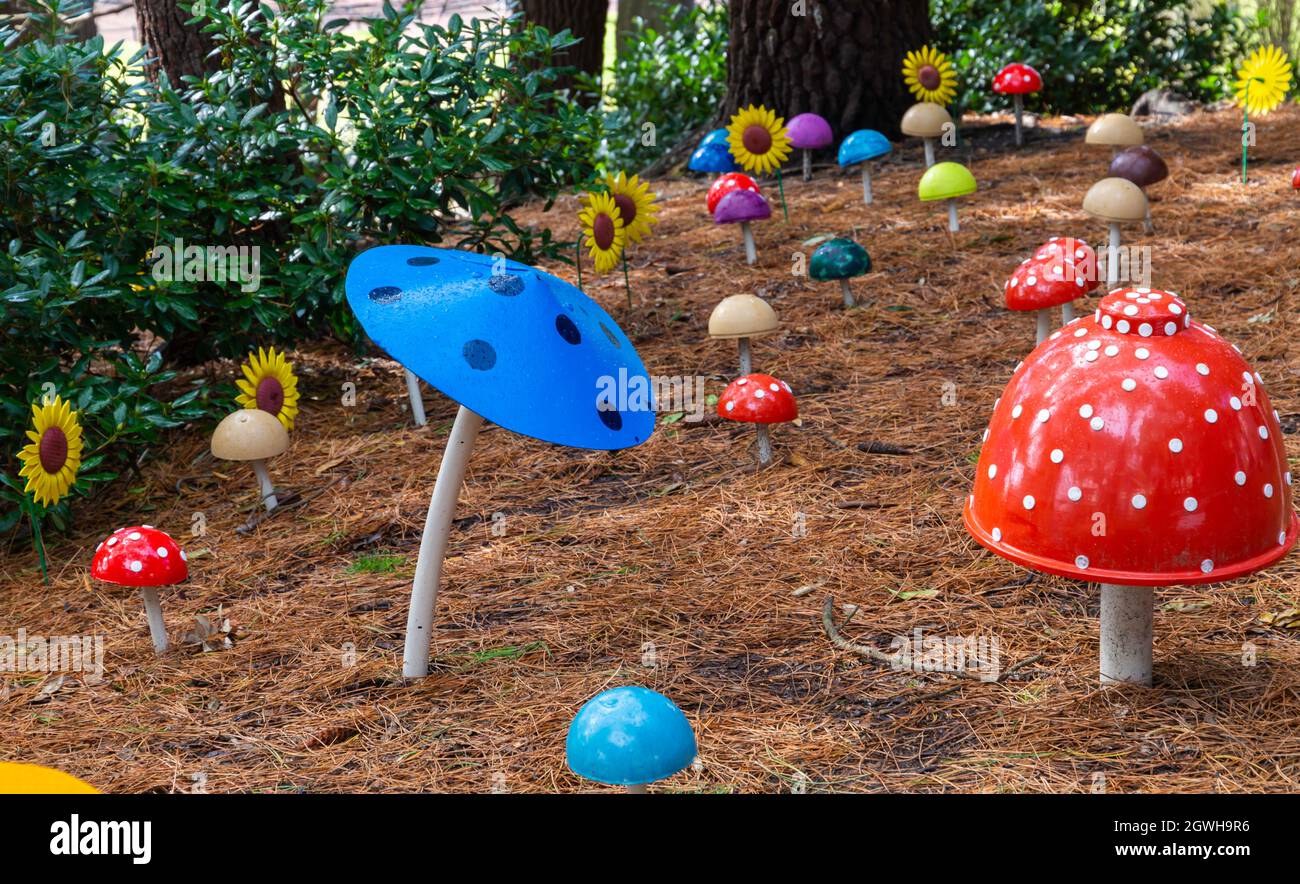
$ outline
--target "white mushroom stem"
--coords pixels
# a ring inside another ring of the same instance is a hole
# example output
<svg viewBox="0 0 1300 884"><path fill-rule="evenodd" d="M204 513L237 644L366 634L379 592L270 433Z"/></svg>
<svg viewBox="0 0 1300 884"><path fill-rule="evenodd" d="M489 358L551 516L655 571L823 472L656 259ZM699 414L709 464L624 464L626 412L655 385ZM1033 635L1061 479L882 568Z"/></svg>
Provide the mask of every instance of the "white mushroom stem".
<svg viewBox="0 0 1300 884"><path fill-rule="evenodd" d="M752 356L750 340L746 337L742 337L738 339L740 374L743 376L752 373Z"/></svg>
<svg viewBox="0 0 1300 884"><path fill-rule="evenodd" d="M1150 686L1152 682L1153 588L1102 584L1100 612L1100 679L1103 684L1126 683Z"/></svg>
<svg viewBox="0 0 1300 884"><path fill-rule="evenodd" d="M1073 309L1072 302L1067 301L1062 304L1062 323L1063 325L1071 323L1075 317Z"/></svg>
<svg viewBox="0 0 1300 884"><path fill-rule="evenodd" d="M772 462L773 454L768 425L760 423L756 425L758 446L758 457L760 466L767 466Z"/></svg>
<svg viewBox="0 0 1300 884"><path fill-rule="evenodd" d="M1109 237L1107 255L1107 285L1112 288L1119 282L1120 225L1113 221L1109 225Z"/></svg>
<svg viewBox="0 0 1300 884"><path fill-rule="evenodd" d="M950 232L958 232L960 228L957 214L956 199L950 198L946 200L948 213L949 225Z"/></svg>
<svg viewBox="0 0 1300 884"><path fill-rule="evenodd" d="M462 405L454 421L439 469L420 544L409 607L403 656L403 677L418 678L427 676L430 656L431 631L442 567L449 537L449 532L466 469L484 418Z"/></svg>
<svg viewBox="0 0 1300 884"><path fill-rule="evenodd" d="M927 137L923 139L926 167L929 168L935 164L935 152L933 139Z"/></svg>
<svg viewBox="0 0 1300 884"><path fill-rule="evenodd" d="M1014 94L1013 99L1015 118L1015 144L1020 147L1023 143L1022 128L1023 106L1022 94Z"/></svg>
<svg viewBox="0 0 1300 884"><path fill-rule="evenodd" d="M843 298L844 307L854 307L855 301L848 279L841 279L839 281Z"/></svg>
<svg viewBox="0 0 1300 884"><path fill-rule="evenodd" d="M278 500L274 492L274 487L272 483L264 459L252 460L252 466L258 481L261 498L265 508L269 511L278 506Z"/></svg>
<svg viewBox="0 0 1300 884"><path fill-rule="evenodd" d="M1144 224L1144 230L1147 234L1153 232L1153 227L1150 203L1148 202L1145 215Z"/></svg>
<svg viewBox="0 0 1300 884"><path fill-rule="evenodd" d="M647 784L633 784L625 786L625 789L628 794L648 794L648 788Z"/></svg>
<svg viewBox="0 0 1300 884"><path fill-rule="evenodd" d="M404 369L405 379L412 413L416 426L424 426L428 424L418 378L410 369Z"/></svg>
<svg viewBox="0 0 1300 884"><path fill-rule="evenodd" d="M741 222L741 227L745 248L747 264L752 265L756 262L756 247L751 228L749 222Z"/></svg>
<svg viewBox="0 0 1300 884"><path fill-rule="evenodd" d="M163 654L168 648L168 639L162 613L161 605L157 589L153 587L146 586L139 589L144 606L150 633L156 654Z"/></svg>
<svg viewBox="0 0 1300 884"><path fill-rule="evenodd" d="M812 170L811 151L806 149L802 151L803 157L803 179L805 182L811 180L812 176Z"/></svg>
<svg viewBox="0 0 1300 884"><path fill-rule="evenodd" d="M1042 344L1049 336L1051 325L1051 308L1044 308L1036 310L1036 344Z"/></svg>
<svg viewBox="0 0 1300 884"><path fill-rule="evenodd" d="M873 203L873 197L871 175L870 167L868 162L862 163L862 180L864 203L869 205Z"/></svg>

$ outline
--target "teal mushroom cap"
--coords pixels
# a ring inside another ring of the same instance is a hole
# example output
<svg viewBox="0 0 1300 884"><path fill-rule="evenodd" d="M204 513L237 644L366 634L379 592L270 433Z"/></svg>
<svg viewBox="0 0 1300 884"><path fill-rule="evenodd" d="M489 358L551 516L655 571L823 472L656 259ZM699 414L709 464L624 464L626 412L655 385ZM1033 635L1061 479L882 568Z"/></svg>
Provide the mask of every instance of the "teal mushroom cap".
<svg viewBox="0 0 1300 884"><path fill-rule="evenodd" d="M822 243L814 252L811 258L809 273L813 279L820 281L843 280L863 275L871 271L871 259L865 248L849 238L835 238Z"/></svg>

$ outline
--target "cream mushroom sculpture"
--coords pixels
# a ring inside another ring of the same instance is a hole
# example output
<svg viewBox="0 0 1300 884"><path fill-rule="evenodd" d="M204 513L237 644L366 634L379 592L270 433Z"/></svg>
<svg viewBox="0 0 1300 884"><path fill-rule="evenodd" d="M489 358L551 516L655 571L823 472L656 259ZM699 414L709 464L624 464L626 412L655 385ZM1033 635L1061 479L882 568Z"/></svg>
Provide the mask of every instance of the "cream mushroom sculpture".
<svg viewBox="0 0 1300 884"><path fill-rule="evenodd" d="M155 652L161 654L167 650L168 640L158 592L159 587L179 584L188 578L187 555L167 533L148 525L117 529L97 546L92 561L91 574L94 579L110 584L139 588Z"/></svg>
<svg viewBox="0 0 1300 884"><path fill-rule="evenodd" d="M905 113L900 124L901 131L906 135L923 138L925 161L927 168L935 165L936 159L935 155L934 140L941 138L953 123L951 116L945 108L940 105L928 102L921 102L911 106Z"/></svg>
<svg viewBox="0 0 1300 884"><path fill-rule="evenodd" d="M261 409L240 409L223 419L214 432L211 442L212 455L221 460L250 462L258 482L261 501L269 512L279 505L266 465L267 460L284 452L289 444L289 436L279 420Z"/></svg>
<svg viewBox="0 0 1300 884"><path fill-rule="evenodd" d="M1185 301L1170 291L1126 287L1108 293L1095 312L1054 333L1017 367L993 410L964 512L965 526L978 542L996 554L1035 571L1100 583L1100 681L1152 684L1153 587L1224 582L1249 575L1282 559L1296 539L1297 519L1291 503L1291 476L1278 418L1259 377L1233 347L1208 326L1191 320Z"/></svg>
<svg viewBox="0 0 1300 884"><path fill-rule="evenodd" d="M779 321L776 314L767 302L753 294L737 294L726 297L716 305L709 318L708 329L711 338L722 340L734 339L738 342L740 371L743 376L753 371L751 345L751 338L770 335L779 331Z"/></svg>
<svg viewBox="0 0 1300 884"><path fill-rule="evenodd" d="M653 393L647 373L630 340L601 306L565 280L520 263L462 251L405 245L370 248L351 261L345 280L346 298L364 330L376 344L459 405L438 472L421 539L408 612L402 670L407 679L427 676L436 598L455 508L473 449L485 418L514 433L558 445L595 450L617 450L645 443L655 426Z"/></svg>
<svg viewBox="0 0 1300 884"><path fill-rule="evenodd" d="M1109 113L1101 116L1090 125L1085 136L1085 143L1111 147L1113 156L1123 148L1144 143L1143 129L1131 116L1119 113Z"/></svg>
<svg viewBox="0 0 1300 884"><path fill-rule="evenodd" d="M1107 285L1113 287L1119 280L1119 252L1121 240L1120 228L1122 224L1140 222L1147 216L1147 200L1141 189L1130 181L1122 178L1103 178L1092 186L1083 200L1083 210L1093 217L1106 221L1108 226L1107 271Z"/></svg>

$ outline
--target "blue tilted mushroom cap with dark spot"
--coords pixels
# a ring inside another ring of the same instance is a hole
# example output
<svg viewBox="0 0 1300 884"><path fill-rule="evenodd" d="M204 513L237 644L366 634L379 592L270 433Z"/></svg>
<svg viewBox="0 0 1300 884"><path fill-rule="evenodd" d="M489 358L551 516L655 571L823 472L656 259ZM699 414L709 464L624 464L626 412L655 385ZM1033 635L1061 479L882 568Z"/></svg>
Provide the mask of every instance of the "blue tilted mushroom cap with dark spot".
<svg viewBox="0 0 1300 884"><path fill-rule="evenodd" d="M891 153L892 145L884 135L876 130L865 129L856 131L847 136L841 144L838 151L838 163L842 166L848 166Z"/></svg>
<svg viewBox="0 0 1300 884"><path fill-rule="evenodd" d="M702 144L696 149L689 160L688 167L691 171L711 173L723 173L739 171L740 167L730 152L729 146L724 142L719 142Z"/></svg>
<svg viewBox="0 0 1300 884"><path fill-rule="evenodd" d="M609 451L644 443L654 429L653 390L640 357L614 320L594 301L562 279L520 263L462 251L418 246L395 245L372 248L352 260L344 284L349 304L369 337L401 364L458 403L513 432L556 444Z"/></svg>
<svg viewBox="0 0 1300 884"><path fill-rule="evenodd" d="M643 785L669 777L690 765L696 756L696 743L690 724L681 710L666 697L643 687L628 686L607 690L595 696L580 709L570 726L566 741L566 754L569 767L580 777L611 785Z"/></svg>
<svg viewBox="0 0 1300 884"><path fill-rule="evenodd" d="M865 248L848 238L835 238L822 243L813 253L809 266L809 274L813 279L821 281L846 279L860 276L870 271L871 263L869 255Z"/></svg>

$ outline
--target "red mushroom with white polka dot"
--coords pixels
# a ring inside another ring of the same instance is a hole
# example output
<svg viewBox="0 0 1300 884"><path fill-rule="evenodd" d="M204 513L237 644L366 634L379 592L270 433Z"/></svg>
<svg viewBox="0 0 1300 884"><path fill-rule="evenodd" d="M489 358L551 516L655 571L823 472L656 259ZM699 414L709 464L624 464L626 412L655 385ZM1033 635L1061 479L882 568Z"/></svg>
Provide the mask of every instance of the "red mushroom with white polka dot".
<svg viewBox="0 0 1300 884"><path fill-rule="evenodd" d="M92 561L91 573L95 579L116 585L139 588L143 602L155 651L160 654L168 648L168 642L157 587L179 584L188 578L187 555L168 534L149 525L118 529L97 546Z"/></svg>
<svg viewBox="0 0 1300 884"><path fill-rule="evenodd" d="M768 425L793 421L798 417L796 400L789 385L769 375L758 373L752 373L736 379L727 387L718 401L718 415L725 419L756 424L758 440L758 457L760 466L766 466L772 462L772 451Z"/></svg>
<svg viewBox="0 0 1300 884"><path fill-rule="evenodd" d="M1296 540L1297 520L1291 504L1291 478L1276 414L1261 381L1238 352L1209 326L1191 320L1184 301L1174 293L1146 288L1119 288L1104 297L1095 313L1051 334L1016 370L995 406L964 515L966 527L981 544L997 554L1038 571L1101 583L1101 681L1151 684L1153 587L1218 582L1244 577L1281 559Z"/></svg>
<svg viewBox="0 0 1300 884"><path fill-rule="evenodd" d="M1070 237L1053 237L1020 265L1005 284L1004 291L1007 309L1019 311L1037 311L1037 345L1047 338L1051 328L1050 314L1053 307L1061 306L1063 325L1073 320L1072 303L1074 299L1095 289L1098 285L1095 252L1086 242Z"/></svg>

